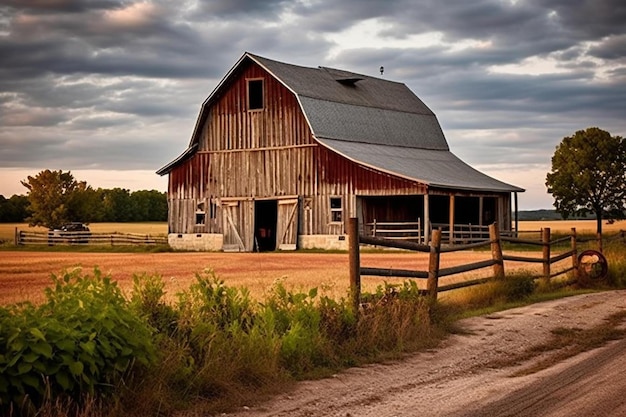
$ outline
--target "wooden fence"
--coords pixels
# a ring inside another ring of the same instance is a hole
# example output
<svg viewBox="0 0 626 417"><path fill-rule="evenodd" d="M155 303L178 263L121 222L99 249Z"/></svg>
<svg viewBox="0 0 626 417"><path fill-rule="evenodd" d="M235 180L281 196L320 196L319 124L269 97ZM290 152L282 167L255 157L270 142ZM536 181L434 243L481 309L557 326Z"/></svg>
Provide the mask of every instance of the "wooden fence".
<svg viewBox="0 0 626 417"><path fill-rule="evenodd" d="M434 230L441 229L442 241L451 244L464 244L482 242L489 239L489 226L476 225L470 224L453 224L451 229L449 224L432 223L432 229Z"/></svg>
<svg viewBox="0 0 626 417"><path fill-rule="evenodd" d="M369 236L397 240L404 240L419 243L424 243L428 241L427 230L423 229L420 219L415 222L381 222L376 220L364 224L364 234ZM481 242L489 239L489 225L461 224L453 224L452 227L447 223L431 223L429 229L432 230L440 229L442 234L442 243L453 244L464 244ZM522 235L536 234L540 235L541 231L501 231L501 236L511 236L518 237Z"/></svg>
<svg viewBox="0 0 626 417"><path fill-rule="evenodd" d="M371 236L395 240L402 240L415 241L419 243L423 242L423 234L419 218L417 222L381 222L374 220L373 222L365 224L366 229Z"/></svg>
<svg viewBox="0 0 626 417"><path fill-rule="evenodd" d="M572 229L571 235L551 241L549 228L543 229L540 241L501 236L495 223L488 227L488 239L483 241L460 245L442 246L442 231L438 229L432 231L431 241L428 245L399 240L393 240L359 234L358 218L350 218L348 227L349 241L349 258L351 297L356 309L360 305L361 281L361 276L375 276L420 279L426 279L426 293L436 300L438 292L446 291L480 284L505 277L504 261L531 262L543 264L542 278L548 279L572 271L578 271L578 257L576 231ZM410 250L429 254L429 266L427 271L423 271L366 267L360 265L360 244ZM490 247L490 258L483 261L446 268L440 268L440 257L441 253L475 249L484 247ZM542 257L531 257L508 255L502 252L502 242L542 246ZM439 286L439 278L489 267L492 267L492 276ZM571 266L556 272L552 270L551 265L567 258L571 258ZM553 245L562 245L569 240L569 250L552 256L551 249ZM601 242L598 245L601 251Z"/></svg>
<svg viewBox="0 0 626 417"><path fill-rule="evenodd" d="M49 246L62 245L83 245L106 246L122 246L145 245L168 245L168 240L166 236L156 236L140 234L116 233L109 233L73 232L39 232L21 231L16 228L14 245L45 245Z"/></svg>

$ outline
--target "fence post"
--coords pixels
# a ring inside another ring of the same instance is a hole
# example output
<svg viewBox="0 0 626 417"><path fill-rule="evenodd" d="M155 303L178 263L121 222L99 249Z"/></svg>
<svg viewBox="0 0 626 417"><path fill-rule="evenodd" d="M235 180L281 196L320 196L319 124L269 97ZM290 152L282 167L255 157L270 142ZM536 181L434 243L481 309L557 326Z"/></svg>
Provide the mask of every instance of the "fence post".
<svg viewBox="0 0 626 417"><path fill-rule="evenodd" d="M498 225L495 223L489 225L489 236L491 243L491 248L492 258L495 262L493 266L493 273L495 279L502 279L505 277L503 257L500 237Z"/></svg>
<svg viewBox="0 0 626 417"><path fill-rule="evenodd" d="M578 273L577 240L577 235L576 228L571 228L570 241L571 245L572 257L572 267L574 271L574 273L577 279L578 279Z"/></svg>
<svg viewBox="0 0 626 417"><path fill-rule="evenodd" d="M360 255L358 221L358 218L350 218L348 225L349 249L349 261L350 283L350 293L355 314L358 314L360 303L361 288L360 275Z"/></svg>
<svg viewBox="0 0 626 417"><path fill-rule="evenodd" d="M441 228L434 230L433 229L432 234L430 247L429 266L427 284L427 291L432 300L437 300L438 281L440 258L441 234Z"/></svg>
<svg viewBox="0 0 626 417"><path fill-rule="evenodd" d="M17 246L19 243L19 234L18 229L19 228L15 227L14 241L14 245Z"/></svg>
<svg viewBox="0 0 626 417"><path fill-rule="evenodd" d="M542 231L542 239L543 257L542 255L543 263L543 275L548 281L550 277L550 254L551 250L550 241L550 228L543 228Z"/></svg>

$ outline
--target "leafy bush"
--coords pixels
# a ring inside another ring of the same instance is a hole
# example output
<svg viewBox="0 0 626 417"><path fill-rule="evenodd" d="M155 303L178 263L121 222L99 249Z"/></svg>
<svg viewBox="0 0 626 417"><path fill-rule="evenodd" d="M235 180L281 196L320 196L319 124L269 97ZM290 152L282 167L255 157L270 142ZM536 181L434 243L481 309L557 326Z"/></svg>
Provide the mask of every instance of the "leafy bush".
<svg viewBox="0 0 626 417"><path fill-rule="evenodd" d="M136 362L147 366L154 358L151 330L147 324L132 312L116 283L96 269L93 277L81 276L79 272L66 273L60 278L53 276L54 287L46 289L46 302L39 307L26 303L0 308L0 399L0 407L5 410L11 407L27 405L38 406L45 400L63 395L78 401L85 395L101 395L112 391L118 381Z"/></svg>

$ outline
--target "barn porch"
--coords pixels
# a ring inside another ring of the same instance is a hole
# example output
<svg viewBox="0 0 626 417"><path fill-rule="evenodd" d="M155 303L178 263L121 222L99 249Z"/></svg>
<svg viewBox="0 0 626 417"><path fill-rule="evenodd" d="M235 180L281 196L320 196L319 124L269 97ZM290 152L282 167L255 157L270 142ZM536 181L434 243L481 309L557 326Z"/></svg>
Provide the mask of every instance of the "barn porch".
<svg viewBox="0 0 626 417"><path fill-rule="evenodd" d="M488 226L496 221L503 231L510 228L504 228L505 222L511 225L510 212L510 200L507 195L483 195L428 194L422 195L388 196L357 196L357 209L362 231L367 235L425 243L429 241L430 232L434 229L442 229L442 242L450 244L468 243L488 238Z"/></svg>

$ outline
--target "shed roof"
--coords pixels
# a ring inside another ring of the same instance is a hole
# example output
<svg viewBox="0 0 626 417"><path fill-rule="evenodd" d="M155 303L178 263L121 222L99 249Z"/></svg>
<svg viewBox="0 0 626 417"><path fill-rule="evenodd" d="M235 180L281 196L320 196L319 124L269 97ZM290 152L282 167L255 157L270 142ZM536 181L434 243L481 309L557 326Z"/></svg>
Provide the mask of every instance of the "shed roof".
<svg viewBox="0 0 626 417"><path fill-rule="evenodd" d="M357 163L388 173L424 183L432 187L484 191L507 192L520 192L524 189L497 180L478 171L466 164L452 153L435 115L405 84L384 79L325 67L313 68L284 63L245 53L219 84L203 104L189 147L182 155L158 171L160 175L166 174L175 166L194 153L190 150L199 140L200 128L207 116L209 107L219 96L221 91L240 68L251 61L257 63L296 95L315 139L324 146Z"/></svg>

